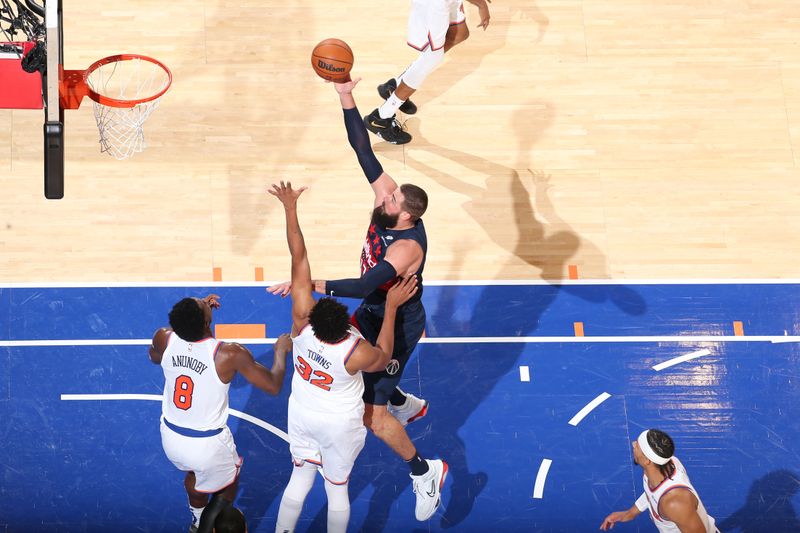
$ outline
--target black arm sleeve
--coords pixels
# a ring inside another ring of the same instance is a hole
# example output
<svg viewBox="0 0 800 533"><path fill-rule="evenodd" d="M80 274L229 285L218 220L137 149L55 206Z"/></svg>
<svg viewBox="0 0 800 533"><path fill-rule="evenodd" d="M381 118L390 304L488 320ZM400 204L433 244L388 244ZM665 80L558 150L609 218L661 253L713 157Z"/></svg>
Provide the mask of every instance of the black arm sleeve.
<svg viewBox="0 0 800 533"><path fill-rule="evenodd" d="M366 128L360 115L357 107L350 109L343 109L345 126L347 131L348 140L356 155L359 163L370 184L378 179L383 172L383 168L375 156L371 146Z"/></svg>
<svg viewBox="0 0 800 533"><path fill-rule="evenodd" d="M377 265L365 273L361 278L355 279L345 279L326 281L326 292L331 296L336 296L360 298L364 298L382 285L397 277L396 269L389 263L382 259Z"/></svg>

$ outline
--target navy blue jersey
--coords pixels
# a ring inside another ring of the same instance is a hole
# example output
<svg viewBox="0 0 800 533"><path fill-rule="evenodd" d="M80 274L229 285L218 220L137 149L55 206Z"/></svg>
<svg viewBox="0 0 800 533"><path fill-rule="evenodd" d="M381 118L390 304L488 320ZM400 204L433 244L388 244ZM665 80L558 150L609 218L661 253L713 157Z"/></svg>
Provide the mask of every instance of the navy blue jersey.
<svg viewBox="0 0 800 533"><path fill-rule="evenodd" d="M361 255L361 276L372 268L380 261L385 258L387 250L393 243L403 239L410 239L415 241L421 246L423 253L422 261L416 273L418 282L418 292L408 301L416 301L420 299L423 291L423 280L422 275L427 254L427 238L423 222L420 218L412 228L401 230L392 230L381 227L375 224L370 224ZM385 303L386 293L390 287L396 283L397 278L386 283L365 297L364 302L370 304L378 304Z"/></svg>

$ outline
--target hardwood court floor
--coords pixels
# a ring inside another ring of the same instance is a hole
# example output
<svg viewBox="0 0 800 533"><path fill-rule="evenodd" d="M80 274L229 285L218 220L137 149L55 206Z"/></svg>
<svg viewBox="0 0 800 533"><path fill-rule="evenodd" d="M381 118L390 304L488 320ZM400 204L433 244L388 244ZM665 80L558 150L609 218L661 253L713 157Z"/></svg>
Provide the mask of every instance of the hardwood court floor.
<svg viewBox="0 0 800 533"><path fill-rule="evenodd" d="M430 192L428 279L561 279L574 264L583 278L764 278L797 277L800 191L800 54L797 42L800 18L794 2L771 0L650 1L496 0L487 32L476 29L476 9L466 6L472 37L452 51L415 97L421 112L406 123L416 139L404 148L374 142L380 161L396 181L418 183ZM99 152L90 104L67 114L66 197L60 201L44 200L42 180L42 112L0 110L0 168L5 192L0 196L0 281L208 281L217 267L225 280L252 280L258 266L268 280L288 277L282 209L265 191L270 182L283 178L310 187L299 208L316 277L354 276L372 197L348 146L334 89L316 79L309 65L310 49L321 39L334 36L347 40L357 54L354 74L365 77L355 96L364 115L380 102L374 88L414 59L416 53L404 44L408 4L391 0L344 2L297 0L292 2L120 0L109 6L78 0L65 4L65 67L74 70L112 53L136 52L157 57L173 68L175 84L147 124L148 150L120 163Z"/></svg>

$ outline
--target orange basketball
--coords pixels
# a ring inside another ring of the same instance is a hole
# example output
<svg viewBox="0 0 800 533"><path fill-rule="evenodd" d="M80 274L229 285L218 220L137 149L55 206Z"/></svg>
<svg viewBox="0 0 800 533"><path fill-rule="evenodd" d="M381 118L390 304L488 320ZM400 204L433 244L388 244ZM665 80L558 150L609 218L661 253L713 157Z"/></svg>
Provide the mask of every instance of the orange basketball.
<svg viewBox="0 0 800 533"><path fill-rule="evenodd" d="M315 46L312 52L311 59L311 63L314 70L317 74L324 79L337 82L345 81L349 79L349 74L352 67L354 58L352 50L344 41L334 38L330 38L322 41Z"/></svg>

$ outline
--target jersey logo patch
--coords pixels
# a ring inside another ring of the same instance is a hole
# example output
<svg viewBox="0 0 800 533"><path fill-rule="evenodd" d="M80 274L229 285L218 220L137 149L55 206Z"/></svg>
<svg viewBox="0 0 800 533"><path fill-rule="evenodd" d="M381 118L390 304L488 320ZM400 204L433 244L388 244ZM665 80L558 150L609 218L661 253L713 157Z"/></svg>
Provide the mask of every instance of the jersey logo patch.
<svg viewBox="0 0 800 533"><path fill-rule="evenodd" d="M392 375L396 375L400 368L400 364L398 360L394 359L393 359L387 364L386 369L387 374Z"/></svg>

